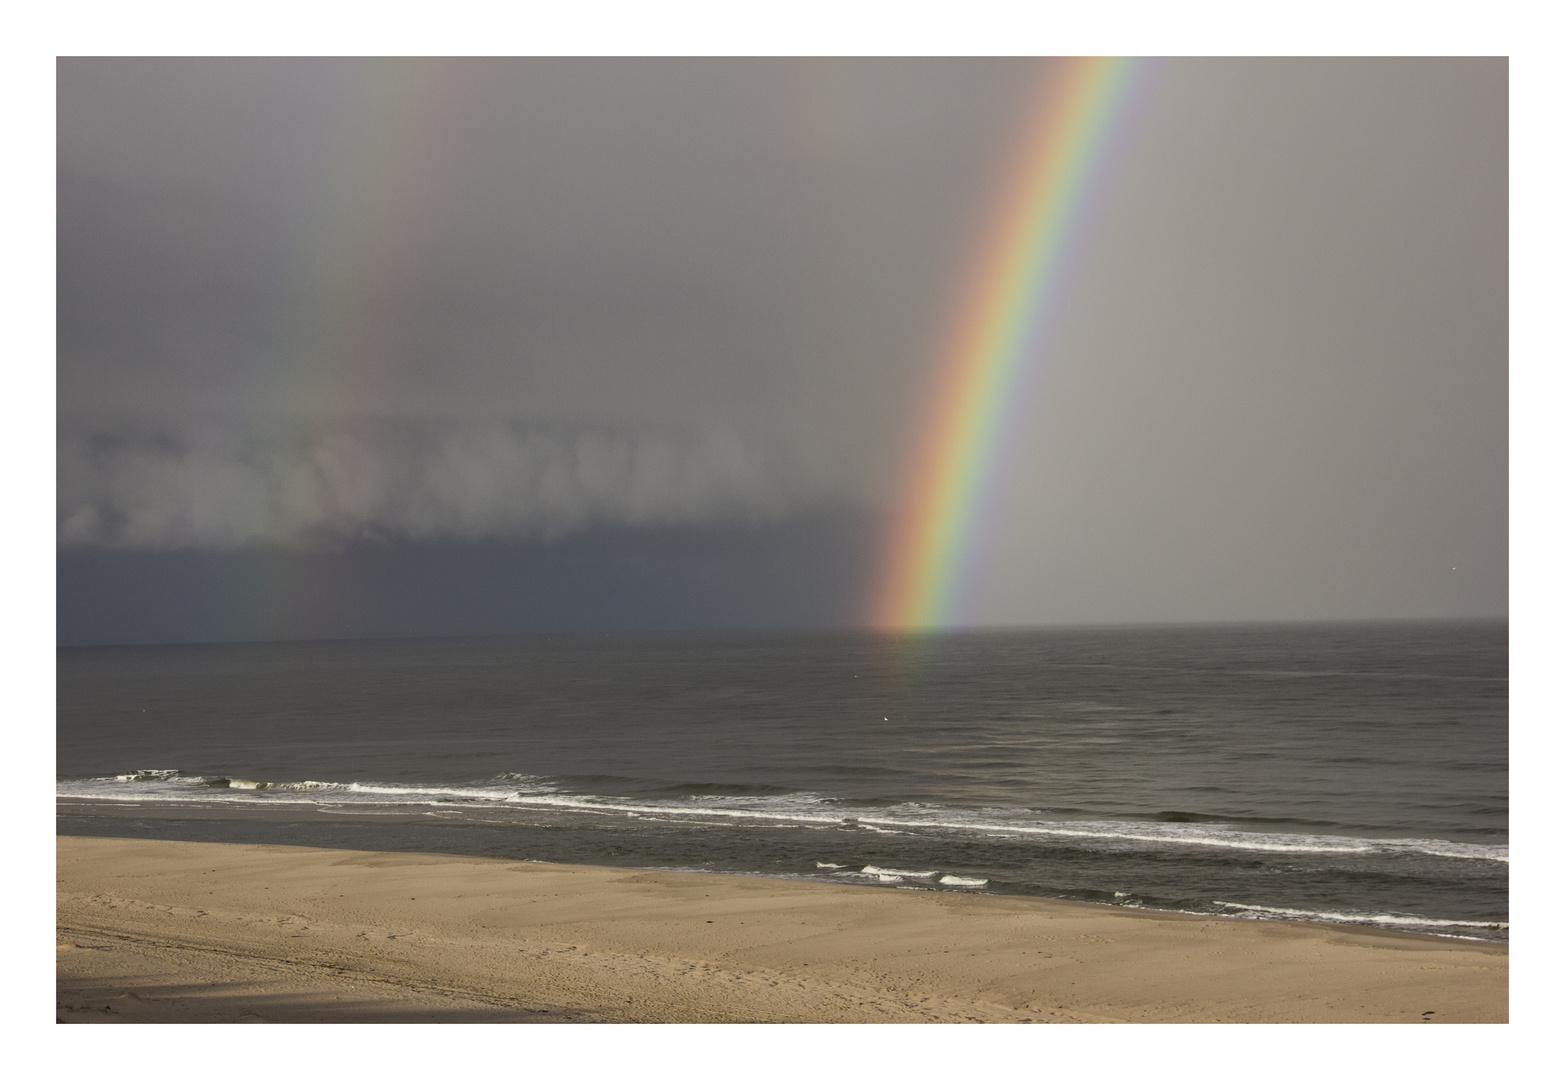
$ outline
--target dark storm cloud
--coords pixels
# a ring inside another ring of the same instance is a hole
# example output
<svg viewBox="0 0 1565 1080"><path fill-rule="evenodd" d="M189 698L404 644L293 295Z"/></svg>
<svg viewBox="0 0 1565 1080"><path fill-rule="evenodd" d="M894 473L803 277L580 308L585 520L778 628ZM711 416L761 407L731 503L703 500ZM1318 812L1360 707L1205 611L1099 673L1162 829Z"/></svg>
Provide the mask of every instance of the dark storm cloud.
<svg viewBox="0 0 1565 1080"><path fill-rule="evenodd" d="M598 517L625 522L798 508L848 492L862 502L883 482L899 446L886 438L913 401L953 266L1034 65L836 61L554 62L65 61L60 82L60 372L63 540L168 545L287 540L301 532L269 493L327 445L354 441L374 478L319 480L328 487L379 486L375 510L334 516L343 527L426 535L445 506L449 533L543 531ZM431 458L455 455L492 477L467 485L498 500L484 508L430 489ZM570 463L581 455L551 429L588 427L624 458L611 481ZM563 476L565 511L536 511L512 467ZM197 434L214 423L274 446L253 463ZM365 420L393 420L417 443L492 450L406 450L388 432L368 441L346 429ZM288 449L270 428L305 417L314 431ZM679 484L633 479L674 470Z"/></svg>
<svg viewBox="0 0 1565 1080"><path fill-rule="evenodd" d="M971 60L450 61L64 60L59 73L59 538L68 549L322 549L364 538L417 542L548 537L595 527L720 527L886 510L916 429L920 397L1018 125L1036 62ZM1506 609L1506 63L1498 60L1165 61L1151 71L1082 225L1047 355L1017 418L979 559L974 621L1499 614Z"/></svg>
<svg viewBox="0 0 1565 1080"><path fill-rule="evenodd" d="M770 461L739 439L701 438L610 429L562 430L492 421L441 425L359 421L311 431L237 436L232 429L187 430L179 436L95 434L64 440L60 449L61 540L68 544L153 549L334 545L349 537L413 540L500 537L548 539L595 524L666 525L691 521L776 520L832 490L829 475L794 491L783 480L807 475L796 463Z"/></svg>

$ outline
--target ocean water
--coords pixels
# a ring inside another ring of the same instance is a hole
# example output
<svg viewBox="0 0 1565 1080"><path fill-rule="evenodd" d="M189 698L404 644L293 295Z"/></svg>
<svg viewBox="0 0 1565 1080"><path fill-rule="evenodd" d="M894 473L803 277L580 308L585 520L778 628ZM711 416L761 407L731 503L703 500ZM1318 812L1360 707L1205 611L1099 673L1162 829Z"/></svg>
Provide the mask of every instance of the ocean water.
<svg viewBox="0 0 1565 1080"><path fill-rule="evenodd" d="M813 879L886 887L1034 895L1251 918L1320 920L1496 940L1508 938L1508 630L1501 621L963 632L909 638L858 632L381 641L62 649L58 651L57 822L58 832L434 852Z"/></svg>

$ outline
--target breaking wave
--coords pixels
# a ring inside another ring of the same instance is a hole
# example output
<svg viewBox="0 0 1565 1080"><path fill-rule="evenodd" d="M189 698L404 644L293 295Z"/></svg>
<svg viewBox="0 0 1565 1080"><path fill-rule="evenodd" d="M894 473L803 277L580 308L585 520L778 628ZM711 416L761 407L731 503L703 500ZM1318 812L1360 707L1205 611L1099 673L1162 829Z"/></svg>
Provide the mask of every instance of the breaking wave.
<svg viewBox="0 0 1565 1080"><path fill-rule="evenodd" d="M858 812L835 797L813 792L750 795L697 793L651 797L596 795L565 790L559 779L514 772L501 773L481 781L432 785L356 780L286 780L193 776L169 769L140 769L112 776L58 781L57 796L64 799L221 804L236 798L263 799L270 803L365 809L481 807L522 812L634 816L653 822L789 825L826 829L860 829L882 833L961 832L1022 843L1059 844L1105 849L1190 847L1347 858L1415 856L1509 863L1509 845L1470 843L1437 838L1380 838L1316 832L1275 832L1246 829L1229 822L1206 820L1058 820L1044 811L999 808L973 809L909 802ZM925 872L867 868L862 873L915 878L929 877Z"/></svg>

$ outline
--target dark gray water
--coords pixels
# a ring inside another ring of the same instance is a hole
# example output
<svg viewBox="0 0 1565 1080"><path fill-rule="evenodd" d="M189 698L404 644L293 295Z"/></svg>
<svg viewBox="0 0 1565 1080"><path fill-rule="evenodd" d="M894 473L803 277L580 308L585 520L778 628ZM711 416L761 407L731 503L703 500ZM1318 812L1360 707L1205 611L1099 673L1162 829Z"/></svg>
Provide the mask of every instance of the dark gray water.
<svg viewBox="0 0 1565 1080"><path fill-rule="evenodd" d="M61 649L58 655L58 830L65 833L306 844L771 874L895 886L1030 894L1255 917L1317 918L1504 940L1508 930L1508 648L1505 622L959 632L911 640L867 633L580 637Z"/></svg>

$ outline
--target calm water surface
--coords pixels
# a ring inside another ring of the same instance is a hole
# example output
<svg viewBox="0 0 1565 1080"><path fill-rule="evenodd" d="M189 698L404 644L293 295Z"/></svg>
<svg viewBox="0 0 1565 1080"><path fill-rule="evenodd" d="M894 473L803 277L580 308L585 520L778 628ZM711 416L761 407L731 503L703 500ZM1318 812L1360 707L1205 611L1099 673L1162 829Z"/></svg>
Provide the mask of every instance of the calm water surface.
<svg viewBox="0 0 1565 1080"><path fill-rule="evenodd" d="M1029 894L1260 918L1313 918L1502 940L1508 935L1508 649L1505 622L955 632L913 640L866 633L580 637L60 649L58 656L57 797L59 832L425 851L814 878L886 886Z"/></svg>

